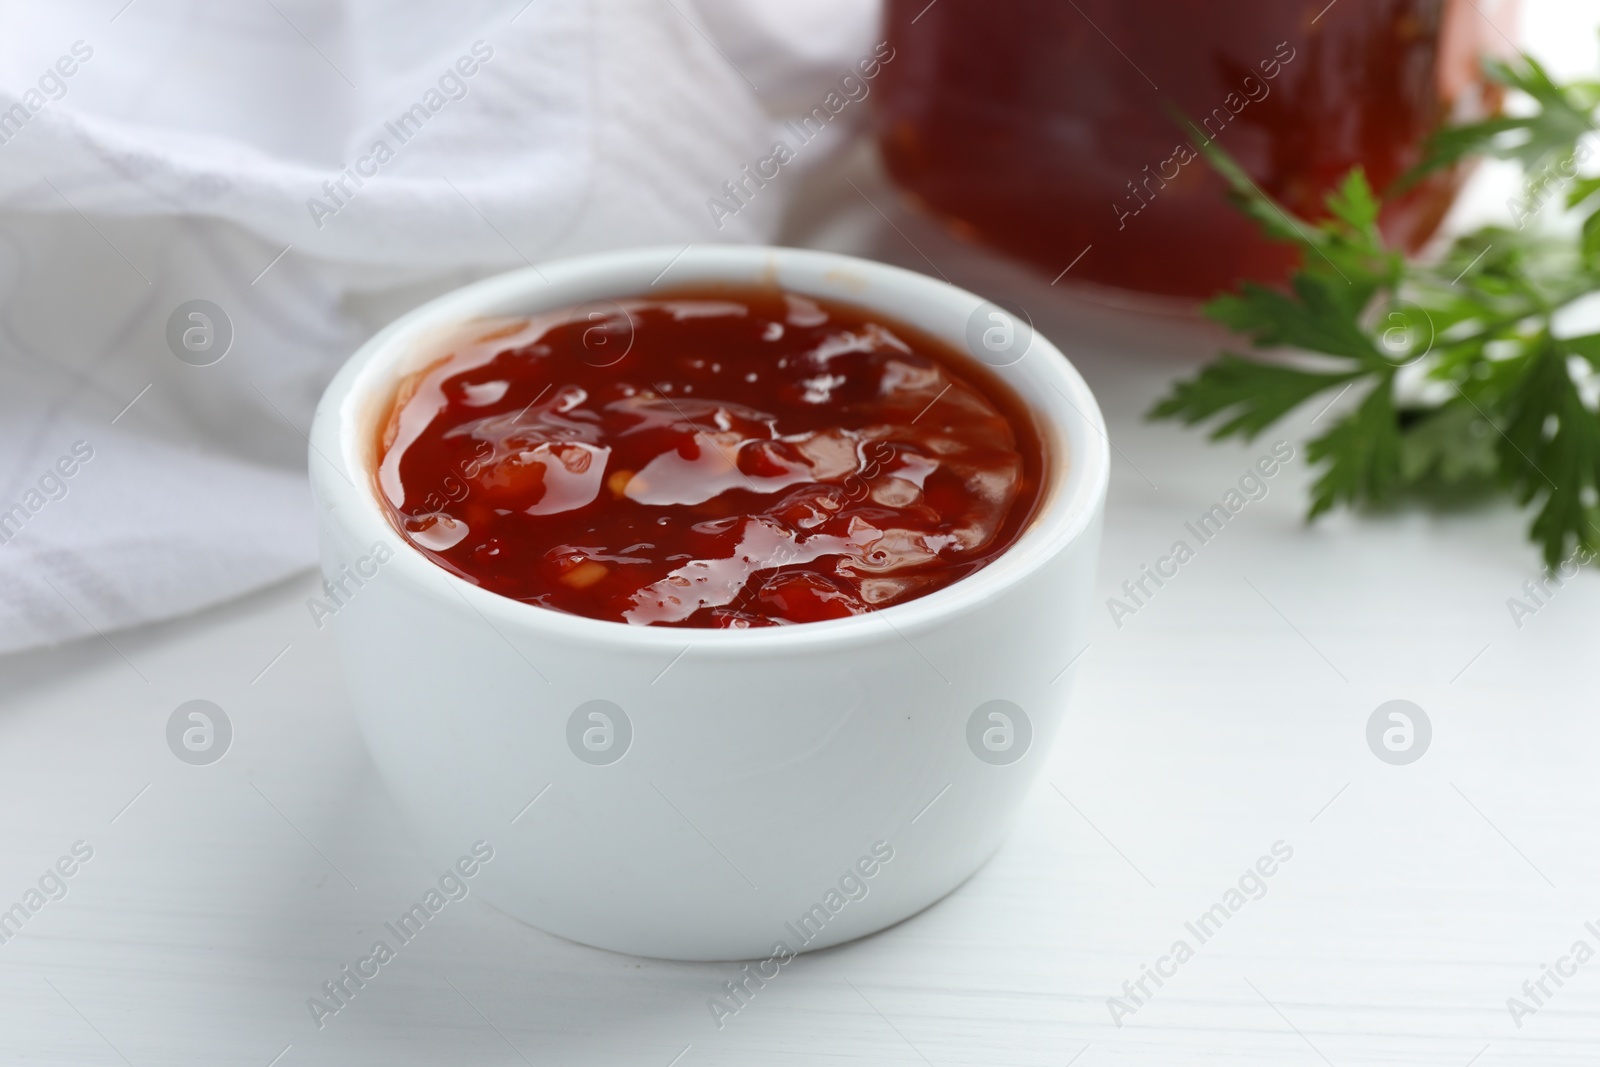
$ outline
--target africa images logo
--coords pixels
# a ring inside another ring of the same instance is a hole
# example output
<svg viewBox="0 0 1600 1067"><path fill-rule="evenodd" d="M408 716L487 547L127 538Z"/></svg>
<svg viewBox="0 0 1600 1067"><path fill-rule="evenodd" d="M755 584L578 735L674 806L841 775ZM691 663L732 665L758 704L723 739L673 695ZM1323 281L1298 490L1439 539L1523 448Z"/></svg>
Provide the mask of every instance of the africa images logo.
<svg viewBox="0 0 1600 1067"><path fill-rule="evenodd" d="M744 964L738 981L728 980L723 983L723 997L707 997L707 1008L719 1031L726 1025L725 1020L743 1010L759 990L781 973L783 967L797 957L798 951L821 935L823 928L852 902L864 900L870 892L870 882L895 856L894 848L880 839L872 844L869 855L862 855L840 875L836 887L831 887L797 919L782 924L786 937L775 940L771 956L757 962Z"/></svg>
<svg viewBox="0 0 1600 1067"><path fill-rule="evenodd" d="M306 1006L318 1030L326 1026L326 1019L338 1014L399 955L449 903L464 900L470 893L469 881L496 855L493 847L485 840L473 843L469 854L460 856L454 865L445 869L417 902L392 921L383 922L383 927L394 943L387 937L376 940L367 954L344 966L331 978L323 982L320 996L307 997Z"/></svg>

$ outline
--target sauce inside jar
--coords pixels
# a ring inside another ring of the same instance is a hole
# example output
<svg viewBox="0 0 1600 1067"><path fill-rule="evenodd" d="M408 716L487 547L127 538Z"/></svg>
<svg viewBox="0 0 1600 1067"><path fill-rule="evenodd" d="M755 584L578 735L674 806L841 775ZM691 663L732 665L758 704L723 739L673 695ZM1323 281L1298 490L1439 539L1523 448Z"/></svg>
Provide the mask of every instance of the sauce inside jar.
<svg viewBox="0 0 1600 1067"><path fill-rule="evenodd" d="M1482 77L1479 56L1505 43L1490 17L1506 20L1513 5L1464 0L1237 0L1222 4L1200 0L1011 0L1000 4L973 0L886 0L886 32L896 58L884 64L873 95L884 163L897 185L959 234L974 237L1033 263L1048 276L1182 298L1206 298L1245 279L1281 282L1298 261L1295 249L1269 240L1225 198L1225 183L1197 152L1208 140L1234 157L1260 187L1296 215L1324 217L1324 198L1354 165L1381 191L1421 158L1426 137L1441 123L1482 119L1498 106L1499 92ZM1447 210L1465 171L1439 171L1406 192L1387 194L1381 224L1389 239L1414 252L1429 237ZM1197 130L1178 125L1174 111L1195 121Z"/></svg>
<svg viewBox="0 0 1600 1067"><path fill-rule="evenodd" d="M860 614L928 594L986 566L1014 542L1038 508L1046 458L1028 407L987 368L922 332L864 309L774 289L716 288L594 303L553 315L473 324L431 363L402 381L380 433L378 488L397 530L438 565L493 592L542 607L629 624L735 628L809 622Z"/></svg>

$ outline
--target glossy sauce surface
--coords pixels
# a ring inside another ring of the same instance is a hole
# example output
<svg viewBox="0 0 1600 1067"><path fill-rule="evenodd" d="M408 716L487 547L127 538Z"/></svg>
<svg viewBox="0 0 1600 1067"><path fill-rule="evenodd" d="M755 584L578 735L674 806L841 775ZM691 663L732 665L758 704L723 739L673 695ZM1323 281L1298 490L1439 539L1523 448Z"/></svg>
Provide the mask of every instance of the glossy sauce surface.
<svg viewBox="0 0 1600 1067"><path fill-rule="evenodd" d="M438 358L402 381L380 433L378 488L397 530L441 566L498 594L556 610L625 623L726 628L809 622L857 614L925 595L985 566L1014 542L1037 508L1046 459L1027 407L985 367L914 329L860 309L770 289L717 289L594 303L554 315L479 323L441 344Z"/></svg>

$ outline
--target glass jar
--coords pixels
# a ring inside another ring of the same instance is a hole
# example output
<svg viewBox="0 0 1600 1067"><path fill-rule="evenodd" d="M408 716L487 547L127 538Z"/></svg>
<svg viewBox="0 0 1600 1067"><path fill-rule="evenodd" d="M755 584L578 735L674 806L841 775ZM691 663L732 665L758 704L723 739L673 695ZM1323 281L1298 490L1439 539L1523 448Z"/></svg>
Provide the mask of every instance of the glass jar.
<svg viewBox="0 0 1600 1067"><path fill-rule="evenodd" d="M1499 94L1481 75L1480 57L1486 50L1510 51L1486 11L1509 23L1509 4L1456 0L1044 0L886 0L887 37L895 52L875 87L877 133L888 174L914 201L959 232L1027 260L1054 278L1071 264L1071 280L1181 298L1205 298L1242 280L1282 281L1297 259L1293 249L1266 240L1224 197L1225 185L1195 149L1207 138L1237 159L1263 190L1299 216L1318 218L1325 193L1357 163L1380 191L1419 159L1427 135L1443 122L1482 118L1499 106ZM1380 224L1389 238L1414 251L1434 231L1455 196L1462 174L1443 171L1387 202ZM1177 118L1181 113L1200 127L1192 134Z"/></svg>

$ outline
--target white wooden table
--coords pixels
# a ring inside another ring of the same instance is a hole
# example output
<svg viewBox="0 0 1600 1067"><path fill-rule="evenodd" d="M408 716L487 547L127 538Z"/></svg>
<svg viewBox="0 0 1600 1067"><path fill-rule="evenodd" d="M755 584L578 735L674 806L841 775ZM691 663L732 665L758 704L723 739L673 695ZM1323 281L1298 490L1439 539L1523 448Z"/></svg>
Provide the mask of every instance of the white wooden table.
<svg viewBox="0 0 1600 1067"><path fill-rule="evenodd" d="M1600 951L1600 836L1600 689L1595 669L1600 582L1586 572L1516 626L1505 604L1539 568L1508 505L1440 517L1420 511L1302 525L1307 468L1298 451L1315 408L1252 446L1207 447L1199 436L1140 418L1166 381L1215 348L1221 338L1195 323L1118 313L1076 300L908 219L859 156L819 180L796 237L949 275L958 284L1018 301L1078 364L1101 398L1116 446L1099 601L1159 556L1281 436L1298 454L1254 501L1118 629L1104 610L1094 641L1072 668L1077 691L1067 733L1006 848L952 897L879 936L798 959L719 1030L706 1006L737 967L631 959L560 941L469 900L451 907L320 1030L305 1003L438 874L408 843L363 751L338 680L330 637L310 624L308 576L194 618L0 661L0 909L11 907L81 840L94 853L0 950L0 1062L36 1064L629 1064L1230 1064L1582 1065L1600 1061L1600 962L1587 962L1520 1021L1506 1007L1581 939ZM164 729L175 706L198 697L222 705L236 730L228 755L213 766L187 766L168 750ZM1427 754L1404 767L1381 762L1366 744L1368 716L1391 698L1415 701L1433 724ZM1290 857L1203 942L1189 930L1277 843ZM1194 952L1138 997L1124 993L1181 938ZM846 173L896 221L898 231L841 179Z"/></svg>

